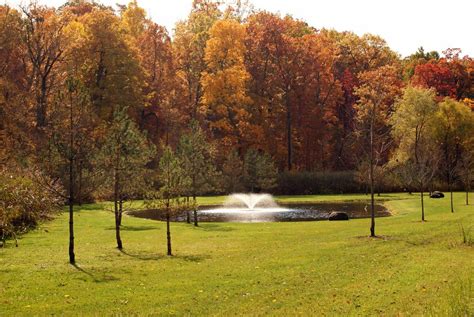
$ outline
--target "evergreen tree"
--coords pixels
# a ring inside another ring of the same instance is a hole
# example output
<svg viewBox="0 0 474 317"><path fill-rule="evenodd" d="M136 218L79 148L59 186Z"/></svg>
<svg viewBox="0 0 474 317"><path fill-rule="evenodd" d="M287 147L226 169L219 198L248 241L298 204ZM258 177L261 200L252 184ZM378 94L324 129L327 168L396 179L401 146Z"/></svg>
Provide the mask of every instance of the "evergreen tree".
<svg viewBox="0 0 474 317"><path fill-rule="evenodd" d="M276 186L277 170L271 158L268 154L262 153L258 151L253 149L249 149L246 154L244 160L244 180L246 188L251 192L267 191Z"/></svg>
<svg viewBox="0 0 474 317"><path fill-rule="evenodd" d="M216 170L213 163L214 149L207 141L203 132L196 121L193 121L190 126L190 131L181 137L178 149L178 155L184 171L188 178L189 178L188 187L183 189L193 200L194 225L198 227L197 206L196 196L210 191L213 187L213 180L216 174ZM189 223L189 213L187 218Z"/></svg>
<svg viewBox="0 0 474 317"><path fill-rule="evenodd" d="M123 202L127 199L135 196L144 192L144 189L147 184L147 179L146 175L149 170L145 167L151 160L154 155L154 147L147 141L146 136L139 131L136 125L128 116L125 108L114 111L112 121L106 128L106 133L100 155L100 160L106 183L112 191L113 195L115 222L117 246L119 250L123 248L120 231L123 209Z"/></svg>

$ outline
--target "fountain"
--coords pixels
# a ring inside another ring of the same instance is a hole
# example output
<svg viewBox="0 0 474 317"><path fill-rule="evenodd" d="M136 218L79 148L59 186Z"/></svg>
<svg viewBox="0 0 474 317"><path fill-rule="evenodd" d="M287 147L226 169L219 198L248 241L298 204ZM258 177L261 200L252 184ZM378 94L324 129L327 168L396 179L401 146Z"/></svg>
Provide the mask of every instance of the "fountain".
<svg viewBox="0 0 474 317"><path fill-rule="evenodd" d="M331 212L343 212L348 214L350 218L361 218L370 216L367 210L367 202L358 202L304 203L290 204L286 206L282 206L278 205L270 194L248 194L240 193L230 195L221 206L203 208L198 210L199 218L201 222L264 222L287 221L311 221L328 219ZM133 216L158 220L165 220L164 215L157 210L138 210L127 213ZM390 214L383 205L376 205L376 210L377 216L389 216ZM174 215L172 221L186 221L185 213Z"/></svg>
<svg viewBox="0 0 474 317"><path fill-rule="evenodd" d="M263 208L279 208L278 204L274 201L273 196L269 194L256 194L250 193L252 194L230 194L222 206L230 208L235 207L242 207L251 210L255 209L256 207Z"/></svg>
<svg viewBox="0 0 474 317"><path fill-rule="evenodd" d="M291 209L280 207L274 200L272 195L268 194L244 194L240 193L229 195L228 197L221 207L217 208L200 210L199 213L207 217L229 221L256 222L269 221L273 221L278 214L291 212Z"/></svg>

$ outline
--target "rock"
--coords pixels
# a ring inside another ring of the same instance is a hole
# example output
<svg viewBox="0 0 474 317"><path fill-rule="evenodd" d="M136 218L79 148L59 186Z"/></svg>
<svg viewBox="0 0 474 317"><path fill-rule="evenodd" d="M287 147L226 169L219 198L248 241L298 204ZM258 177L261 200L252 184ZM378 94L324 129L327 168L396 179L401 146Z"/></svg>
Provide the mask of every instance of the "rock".
<svg viewBox="0 0 474 317"><path fill-rule="evenodd" d="M443 198L445 197L443 193L438 191L435 191L431 193L430 198Z"/></svg>
<svg viewBox="0 0 474 317"><path fill-rule="evenodd" d="M346 213L342 212L331 212L328 218L329 221L340 220L349 220L349 216Z"/></svg>

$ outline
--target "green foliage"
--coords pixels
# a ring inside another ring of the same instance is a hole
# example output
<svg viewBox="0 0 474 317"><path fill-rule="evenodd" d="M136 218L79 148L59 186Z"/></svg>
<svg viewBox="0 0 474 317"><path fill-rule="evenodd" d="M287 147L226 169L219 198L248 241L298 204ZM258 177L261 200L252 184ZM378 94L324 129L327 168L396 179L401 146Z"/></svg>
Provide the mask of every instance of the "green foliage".
<svg viewBox="0 0 474 317"><path fill-rule="evenodd" d="M182 185L182 192L184 195L193 196L205 194L213 190L215 186L215 180L217 173L214 164L214 149L212 145L207 142L204 132L199 126L198 121L193 121L190 126L189 132L183 135L180 140L177 151L177 155L182 166L181 168L189 180Z"/></svg>
<svg viewBox="0 0 474 317"><path fill-rule="evenodd" d="M155 147L147 140L146 135L139 131L135 123L127 114L126 108L114 111L112 122L104 127L106 132L102 146L98 158L105 184L105 188L109 193L114 190L115 177L118 177L120 195L122 199L139 196L144 192L151 182L150 172L147 165L155 155Z"/></svg>
<svg viewBox="0 0 474 317"><path fill-rule="evenodd" d="M178 199L185 194L185 188L188 188L191 181L189 177L183 168L183 165L181 160L169 146L166 146L160 159L159 166L159 176L161 185L160 190L161 195L159 195L168 201L168 202L173 199Z"/></svg>
<svg viewBox="0 0 474 317"><path fill-rule="evenodd" d="M271 157L267 154L250 148L245 155L243 167L243 178L246 189L251 192L260 191L268 191L276 186L277 170Z"/></svg>

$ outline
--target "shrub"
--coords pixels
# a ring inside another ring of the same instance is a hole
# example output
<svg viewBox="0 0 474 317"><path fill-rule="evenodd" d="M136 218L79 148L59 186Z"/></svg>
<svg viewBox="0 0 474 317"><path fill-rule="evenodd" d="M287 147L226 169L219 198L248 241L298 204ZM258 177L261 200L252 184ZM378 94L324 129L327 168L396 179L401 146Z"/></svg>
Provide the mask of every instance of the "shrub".
<svg viewBox="0 0 474 317"><path fill-rule="evenodd" d="M292 195L311 194L332 194L353 193L364 192L364 186L356 181L355 172L351 171L338 171L336 172L284 172L279 175L277 188L275 190L276 194Z"/></svg>
<svg viewBox="0 0 474 317"><path fill-rule="evenodd" d="M3 246L7 238L16 238L17 234L22 233L37 226L40 221L49 218L54 211L58 209L60 202L57 197L52 192L35 180L32 174L22 173L15 173L3 170L0 173L0 237Z"/></svg>

